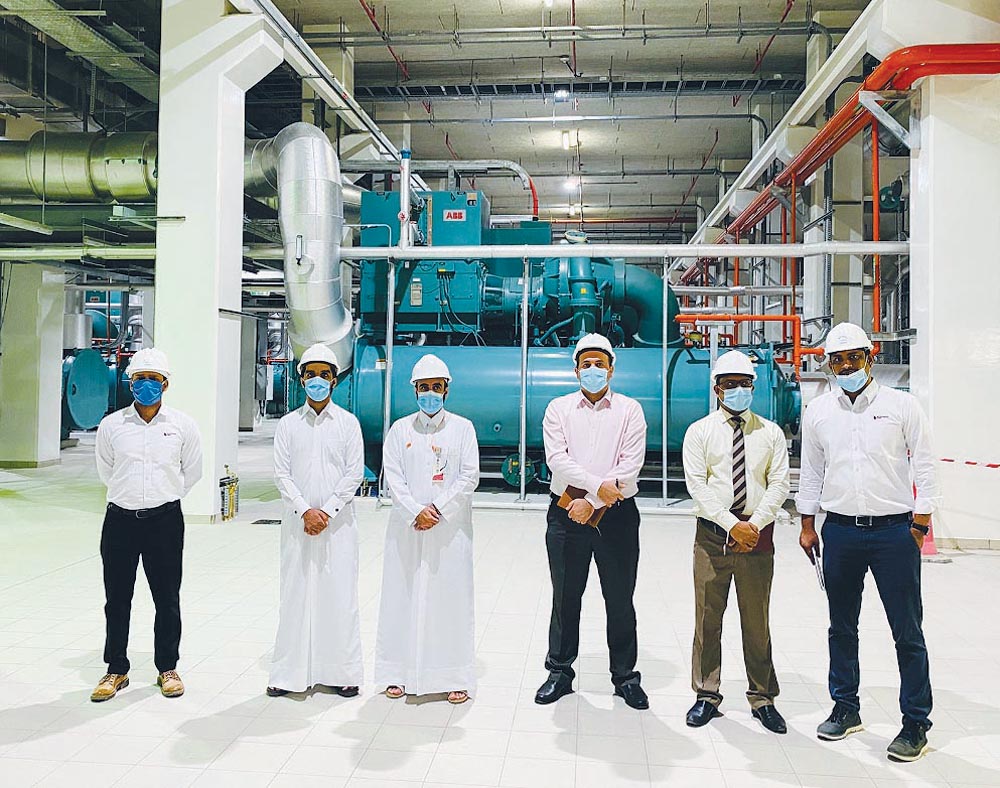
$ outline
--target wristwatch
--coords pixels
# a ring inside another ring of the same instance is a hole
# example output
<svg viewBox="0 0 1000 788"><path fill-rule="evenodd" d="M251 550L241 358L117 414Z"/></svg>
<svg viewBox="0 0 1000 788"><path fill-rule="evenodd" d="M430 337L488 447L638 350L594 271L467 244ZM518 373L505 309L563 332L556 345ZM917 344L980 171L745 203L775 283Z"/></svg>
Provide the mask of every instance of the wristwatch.
<svg viewBox="0 0 1000 788"><path fill-rule="evenodd" d="M917 530L926 536L929 533L930 527L926 525L921 525L911 521L911 529Z"/></svg>

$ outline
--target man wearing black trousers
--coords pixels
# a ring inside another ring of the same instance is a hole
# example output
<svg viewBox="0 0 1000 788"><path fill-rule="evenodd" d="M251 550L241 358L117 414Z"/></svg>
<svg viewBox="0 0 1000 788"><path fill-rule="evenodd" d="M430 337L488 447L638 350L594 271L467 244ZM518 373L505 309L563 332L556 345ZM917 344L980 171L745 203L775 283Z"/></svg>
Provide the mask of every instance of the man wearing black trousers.
<svg viewBox="0 0 1000 788"><path fill-rule="evenodd" d="M546 544L553 588L553 603L549 633L549 648L545 666L550 675L536 693L535 703L549 704L572 692L573 664L578 655L581 604L593 556L596 562L606 609L610 669L614 692L632 708L647 709L649 704L635 667L637 656L636 620L633 599L639 555L639 514L634 501L638 477L645 458L646 421L639 403L609 389L616 357L608 339L593 333L579 340L574 352L575 370L582 390L553 400L546 410L543 426L546 461L552 472L552 499L547 516ZM590 524L600 509L607 510L596 526ZM559 504L565 493L573 499L565 508Z"/></svg>
<svg viewBox="0 0 1000 788"><path fill-rule="evenodd" d="M156 681L165 697L178 697L184 693L184 685L176 671L181 633L180 600L184 522L179 502L202 476L201 438L193 420L185 414L162 405L162 396L169 386L170 369L165 354L152 348L138 350L127 369L135 404L107 416L99 426L96 442L97 472L109 491L101 542L105 594L106 637L104 657L109 669L90 696L95 703L109 700L129 684L127 650L132 598L140 558L156 608L154 628L154 661L159 674Z"/></svg>

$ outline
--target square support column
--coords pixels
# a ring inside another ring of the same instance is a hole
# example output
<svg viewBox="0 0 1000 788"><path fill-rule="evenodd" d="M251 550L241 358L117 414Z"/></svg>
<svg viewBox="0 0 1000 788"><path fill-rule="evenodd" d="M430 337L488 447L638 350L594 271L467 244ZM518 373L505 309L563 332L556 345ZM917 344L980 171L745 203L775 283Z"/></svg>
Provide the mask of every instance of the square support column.
<svg viewBox="0 0 1000 788"><path fill-rule="evenodd" d="M163 0L158 167L158 213L162 216L181 216L183 221L161 222L157 232L155 345L168 354L173 372L167 402L194 417L202 433L205 474L185 500L185 510L192 521L213 521L219 512L218 481L227 465L236 470L239 390L245 92L283 61L282 43L259 15L225 15L228 4L220 0Z"/></svg>
<svg viewBox="0 0 1000 788"><path fill-rule="evenodd" d="M63 327L65 276L61 271L37 265L7 265L4 272L5 312L0 330L0 468L33 468L57 464L60 460Z"/></svg>
<svg viewBox="0 0 1000 788"><path fill-rule="evenodd" d="M996 264L1000 245L1000 190L996 187L1000 165L1000 138L997 134L997 117L1000 110L1000 77L966 77L948 76L925 79L919 86L921 102L919 131L921 147L911 153L911 239L910 276L911 326L918 331L910 350L910 386L929 414L937 456L950 461L938 463L944 503L934 522L937 536L960 541L969 546L986 546L982 540L1000 541L1000 517L995 498L1000 485L1000 468L987 467L1000 461L1000 430L995 421L997 387L1000 379L1000 267Z"/></svg>

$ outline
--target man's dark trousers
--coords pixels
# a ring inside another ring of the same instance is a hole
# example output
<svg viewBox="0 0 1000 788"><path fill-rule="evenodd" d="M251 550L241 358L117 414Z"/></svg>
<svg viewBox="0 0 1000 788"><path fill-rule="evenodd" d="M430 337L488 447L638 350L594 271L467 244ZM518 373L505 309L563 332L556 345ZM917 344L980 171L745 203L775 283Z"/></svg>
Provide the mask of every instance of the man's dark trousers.
<svg viewBox="0 0 1000 788"><path fill-rule="evenodd" d="M573 522L553 498L547 513L546 544L553 590L553 601L549 632L549 649L545 664L552 677L561 674L571 680L575 675L572 665L578 656L581 605L592 558L596 561L606 609L608 643L612 680L615 686L639 679L639 674L634 670L637 659L636 617L633 602L639 554L639 512L632 497L611 507L600 522L600 530Z"/></svg>
<svg viewBox="0 0 1000 788"><path fill-rule="evenodd" d="M861 709L858 694L860 678L858 626L865 575L871 569L894 638L901 683L899 700L903 718L929 728L932 702L928 655L922 630L921 569L920 551L910 531L911 517L908 513L891 518L886 524L864 527L842 523L831 513L822 528L824 569L830 616L829 643L830 658L829 687L832 700L857 710Z"/></svg>
<svg viewBox="0 0 1000 788"><path fill-rule="evenodd" d="M184 534L184 521L179 503L148 517L140 518L109 505L105 517L101 541L105 591L106 639L104 657L109 673L126 674L130 667L127 652L131 607L138 564L141 559L155 607L154 638L154 663L159 672L174 670L178 662L181 625L179 592L181 583Z"/></svg>

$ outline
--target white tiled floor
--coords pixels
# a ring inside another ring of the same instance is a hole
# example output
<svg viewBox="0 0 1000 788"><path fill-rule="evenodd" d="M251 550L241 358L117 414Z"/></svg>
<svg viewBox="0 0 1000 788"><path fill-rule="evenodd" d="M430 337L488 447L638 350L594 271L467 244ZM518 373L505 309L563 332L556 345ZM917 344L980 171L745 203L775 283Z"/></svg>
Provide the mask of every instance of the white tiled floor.
<svg viewBox="0 0 1000 788"><path fill-rule="evenodd" d="M772 610L775 656L782 692L778 702L791 727L784 738L767 734L754 723L744 700L738 622L731 612L726 632L724 717L697 732L684 727L683 716L692 700L688 677L693 609L690 560L693 523L685 518L646 517L642 529L642 556L636 600L640 625L640 666L653 708L639 714L611 696L604 639L604 616L595 573L586 601L578 693L545 708L531 702L542 679L550 594L540 512L477 511L476 522L477 631L480 689L475 701L459 708L440 702L389 701L368 685L359 699L345 700L329 694L268 700L263 694L275 623L277 591L277 526L251 525L253 519L279 516L275 492L269 480L267 440L246 440L241 460L244 513L238 522L188 528L183 593L184 635L180 668L189 690L182 699L166 700L157 693L151 661L152 611L147 588L140 577L133 614L132 686L106 705L88 703L91 686L102 674L103 601L97 548L103 502L86 439L57 469L0 473L0 786L213 786L303 788L475 785L538 788L814 786L1000 785L1000 634L994 600L1000 593L1000 554L955 554L951 565L925 565L925 599L936 703L931 754L913 765L892 765L883 749L897 729L897 677L891 639L872 587L863 612L863 733L841 743L820 744L813 731L827 713L824 599L789 527L780 530ZM369 659L374 642L385 513L367 501L360 505L362 534L361 590L363 634Z"/></svg>

